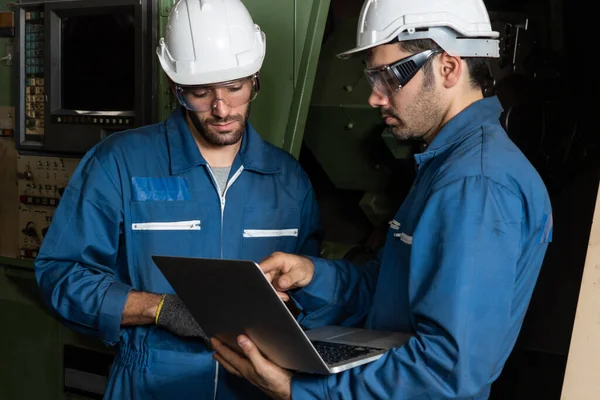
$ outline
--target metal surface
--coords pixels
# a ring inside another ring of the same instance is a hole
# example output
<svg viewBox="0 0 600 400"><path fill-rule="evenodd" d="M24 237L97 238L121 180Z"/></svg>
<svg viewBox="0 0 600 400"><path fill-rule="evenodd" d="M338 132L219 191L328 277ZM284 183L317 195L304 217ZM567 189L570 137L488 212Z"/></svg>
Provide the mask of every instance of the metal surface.
<svg viewBox="0 0 600 400"><path fill-rule="evenodd" d="M33 272L25 262L9 260L10 266L4 263L5 258L0 258L0 316L3 328L0 333L0 399L59 399L59 374L57 373L58 359L57 332L58 322L43 308Z"/></svg>
<svg viewBox="0 0 600 400"><path fill-rule="evenodd" d="M17 172L15 176L18 180L18 215L19 221L14 233L19 239L19 257L34 259L37 255L53 216L63 191L66 187L79 162L77 158L65 158L31 155L19 155L17 162Z"/></svg>
<svg viewBox="0 0 600 400"><path fill-rule="evenodd" d="M39 37L34 40L33 36L44 35L44 28L43 21L33 24L28 18L32 12L43 14L43 5L15 9L16 30L13 77L15 82L11 83L17 93L13 103L16 109L15 128L15 143L17 148L42 149L43 143L46 101L44 82L43 64L32 67L29 63L35 61L44 60L44 58L39 58L32 60L26 56L32 51L44 51L44 40ZM34 95L25 91L33 89L42 91ZM39 32L33 34L28 31L34 28L41 28ZM29 71L30 68L41 68L41 71ZM32 45L40 46L31 51ZM40 109L33 109L34 105Z"/></svg>
<svg viewBox="0 0 600 400"><path fill-rule="evenodd" d="M162 70L159 65L156 64L154 69L157 79L158 88L156 98L156 117L157 121L163 121L167 119L169 115L177 105L177 101L171 90L167 76ZM175 0L159 0L155 2L157 9L156 25L157 29L154 36L159 38L163 36L165 31L165 27L168 20L168 14L171 7L175 2Z"/></svg>
<svg viewBox="0 0 600 400"><path fill-rule="evenodd" d="M15 234L15 230L18 222L18 214L16 211L18 207L18 194L16 182L16 167L18 154L12 137L0 137L0 256L17 257L18 253L18 238Z"/></svg>
<svg viewBox="0 0 600 400"><path fill-rule="evenodd" d="M63 391L64 378L62 365L64 345L68 345L112 356L115 352L108 349L98 340L77 334L62 324L51 314L47 312L38 291L32 261L4 257L0 257L0 317L3 322L3 328L0 333L0 399L29 399L62 400L67 398Z"/></svg>
<svg viewBox="0 0 600 400"><path fill-rule="evenodd" d="M12 74L12 66L7 65L5 62L0 62L0 106L13 106L13 90L11 78ZM14 57L14 46L13 48L14 38L8 38L0 37L0 58L6 56L7 47L11 47L12 53L13 55L11 61L13 63L15 62ZM8 1L4 0L0 0L0 11L13 11L7 5Z"/></svg>
<svg viewBox="0 0 600 400"><path fill-rule="evenodd" d="M382 191L388 187L393 177L393 165L396 159L408 159L412 158L411 143L397 141L386 132L379 110L368 106L367 101L371 91L363 72L365 64L360 57L343 60L338 59L335 55L345 49L352 47L355 39L356 18L341 20L323 44L314 85L304 138L306 146L317 159L329 178L338 189L369 191Z"/></svg>
<svg viewBox="0 0 600 400"><path fill-rule="evenodd" d="M283 143L282 148L298 158L301 149L309 106L312 91L323 37L323 30L319 27L324 27L326 22L329 5L329 0L322 0L320 1L315 1L308 22L308 28L305 36L306 40L302 37L300 42L296 41L296 49L303 49L301 58L295 74L298 78L295 82L294 94L292 100L287 128ZM297 50L295 60L297 60L298 51ZM300 30L300 33L305 31Z"/></svg>
<svg viewBox="0 0 600 400"><path fill-rule="evenodd" d="M5 3L14 6L17 36L15 40L13 61L15 66L11 72L12 82L9 84L12 90L16 90L14 102L17 108L17 145L19 149L61 152L69 152L80 155L104 137L116 131L153 122L155 118L155 98L156 84L154 80L156 60L150 48L155 45L156 22L154 17L155 1L117 0L106 1L84 0L50 0L41 2L33 1L11 2ZM76 13L81 9L90 10L99 5L103 7L115 6L124 7L128 4L135 8L136 28L135 37L136 45L135 104L129 118L87 118L85 123L72 112L61 110L60 95L58 78L60 65L55 56L59 55L60 43L58 39L57 15L66 16ZM35 35L44 35L38 39L42 45L36 52L43 52L43 63L35 64L36 71L27 74L29 51L29 34L25 34L28 22L26 16L32 11L45 16L38 23L43 30ZM28 118L31 103L24 102L29 90L35 90L40 100L35 102L37 115L32 118ZM28 85L32 77L41 84ZM65 124L65 120L79 122Z"/></svg>
<svg viewBox="0 0 600 400"><path fill-rule="evenodd" d="M5 300L5 296L18 296L23 289L23 284L14 283L19 280L29 283L30 288L35 288L35 279L6 278L4 270L0 269L0 316L3 328L0 337L0 352L1 356L0 369L0 399L41 399L56 400L60 399L60 377L58 369L57 323L54 318L46 313L37 305L31 305Z"/></svg>
<svg viewBox="0 0 600 400"><path fill-rule="evenodd" d="M390 197L383 193L366 192L361 200L360 199L359 205L374 227L375 226L384 226L388 225L390 215L391 215L397 211L396 204L392 201Z"/></svg>
<svg viewBox="0 0 600 400"><path fill-rule="evenodd" d="M245 333L268 358L281 367L309 373L328 374L328 367L318 354L286 305L279 297L256 263L244 260L210 259L161 256L154 255L153 261L209 337L215 337L224 343L234 348L237 336ZM205 304L214 304L219 306L206 307ZM224 314L230 318L223 318Z"/></svg>

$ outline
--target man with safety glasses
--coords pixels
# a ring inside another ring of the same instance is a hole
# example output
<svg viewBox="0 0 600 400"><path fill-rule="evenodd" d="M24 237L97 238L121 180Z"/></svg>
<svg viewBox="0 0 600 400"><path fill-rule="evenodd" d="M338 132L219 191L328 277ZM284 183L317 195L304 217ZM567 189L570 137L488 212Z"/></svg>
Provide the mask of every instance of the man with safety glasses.
<svg viewBox="0 0 600 400"><path fill-rule="evenodd" d="M391 132L399 139L422 139L427 147L415 156L418 172L411 191L390 224L386 242L378 258L359 268L349 263L277 253L260 264L284 300L292 296L303 308L301 323L308 328L329 325L359 326L377 330L415 333L409 342L371 363L327 377L293 374L267 361L245 335L237 338L245 359L213 338L217 359L231 372L245 377L276 399L487 399L517 339L552 233L552 211L545 185L536 171L507 135L498 121L502 109L497 97L483 98L482 87L489 76L487 57L498 57L498 34L492 31L483 0L444 1L440 0L366 0L359 19L357 47L340 56L362 53L367 59L366 77L372 88L368 104L379 109Z"/></svg>
<svg viewBox="0 0 600 400"><path fill-rule="evenodd" d="M317 205L309 179L291 155L264 141L249 123L250 105L260 91L259 73L265 54L265 35L252 19L241 0L181 0L174 5L169 16L165 38L160 40L156 53L181 106L163 123L115 134L105 139L85 155L66 189L36 261L36 273L43 296L49 306L67 325L80 332L98 337L118 350L106 390L105 399L242 399L265 398L264 394L245 380L229 374L215 362L208 339L153 262L152 255L261 260L277 250L314 256L319 253L320 219Z"/></svg>

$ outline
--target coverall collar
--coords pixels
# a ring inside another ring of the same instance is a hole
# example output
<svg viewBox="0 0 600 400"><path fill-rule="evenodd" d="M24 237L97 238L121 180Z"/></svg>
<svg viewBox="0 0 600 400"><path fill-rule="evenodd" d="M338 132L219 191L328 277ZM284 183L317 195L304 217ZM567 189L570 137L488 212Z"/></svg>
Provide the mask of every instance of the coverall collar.
<svg viewBox="0 0 600 400"><path fill-rule="evenodd" d="M491 120L498 120L503 110L502 106L496 95L476 101L458 114L453 118L443 127L424 152L415 155L415 159L418 165L423 164L432 159L438 154L457 142L461 140L466 136L473 134L478 127Z"/></svg>
<svg viewBox="0 0 600 400"><path fill-rule="evenodd" d="M185 112L180 108L174 111L166 122L169 151L171 174L177 175L185 172L194 167L208 165L198 148L196 143L185 120ZM233 163L232 168L236 170L243 165L245 170L253 171L264 174L272 174L280 171L280 166L273 161L274 157L268 157L269 150L268 146L260 136L254 129L249 122L247 122L240 149Z"/></svg>

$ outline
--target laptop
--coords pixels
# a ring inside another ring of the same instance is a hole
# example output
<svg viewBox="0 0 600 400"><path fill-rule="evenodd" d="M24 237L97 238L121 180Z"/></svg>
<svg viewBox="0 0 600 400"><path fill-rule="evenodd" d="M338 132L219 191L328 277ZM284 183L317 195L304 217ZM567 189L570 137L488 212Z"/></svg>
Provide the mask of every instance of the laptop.
<svg viewBox="0 0 600 400"><path fill-rule="evenodd" d="M293 371L324 375L333 374L377 360L389 349L404 345L412 335L404 333L385 332L365 329L330 326L304 331L257 264L253 261L175 257L154 255L153 260L174 290L209 337L213 337L242 354L235 338L244 333L254 342L265 357L281 367Z"/></svg>

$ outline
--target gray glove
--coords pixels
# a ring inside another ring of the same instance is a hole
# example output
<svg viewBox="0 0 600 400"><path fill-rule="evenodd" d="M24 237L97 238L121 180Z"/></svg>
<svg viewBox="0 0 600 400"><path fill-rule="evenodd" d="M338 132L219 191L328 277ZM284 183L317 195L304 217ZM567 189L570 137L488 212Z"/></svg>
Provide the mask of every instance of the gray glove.
<svg viewBox="0 0 600 400"><path fill-rule="evenodd" d="M161 305L157 311L156 321L156 325L164 329L177 336L192 338L198 338L202 339L207 347L212 349L209 338L205 334L184 304L177 295L165 295Z"/></svg>

